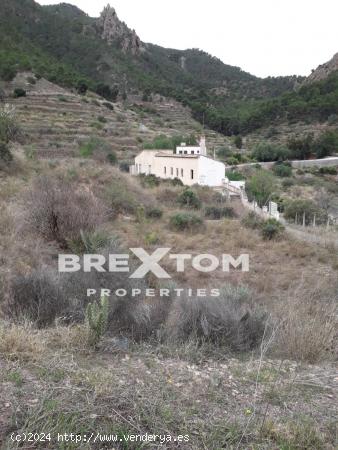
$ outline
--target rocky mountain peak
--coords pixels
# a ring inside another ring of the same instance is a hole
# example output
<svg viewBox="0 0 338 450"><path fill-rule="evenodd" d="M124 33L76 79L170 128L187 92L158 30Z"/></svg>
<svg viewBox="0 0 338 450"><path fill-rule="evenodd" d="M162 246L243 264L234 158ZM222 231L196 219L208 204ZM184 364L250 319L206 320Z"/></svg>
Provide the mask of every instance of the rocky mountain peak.
<svg viewBox="0 0 338 450"><path fill-rule="evenodd" d="M319 66L318 67L317 69L313 70L312 74L306 79L306 82L314 82L322 80L326 78L333 72L338 71L338 53L336 53L331 60Z"/></svg>
<svg viewBox="0 0 338 450"><path fill-rule="evenodd" d="M111 45L114 44L121 48L124 53L130 53L134 55L138 55L145 50L144 45L134 30L132 30L123 22L119 19L115 10L115 9L108 4L103 10L99 19L98 20L98 25L101 35L101 37Z"/></svg>

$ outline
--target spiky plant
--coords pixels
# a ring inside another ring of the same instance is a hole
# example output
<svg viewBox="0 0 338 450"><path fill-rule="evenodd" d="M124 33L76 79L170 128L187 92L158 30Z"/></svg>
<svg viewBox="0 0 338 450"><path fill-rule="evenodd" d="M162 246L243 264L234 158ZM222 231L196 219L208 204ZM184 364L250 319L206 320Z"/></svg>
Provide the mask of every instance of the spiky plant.
<svg viewBox="0 0 338 450"><path fill-rule="evenodd" d="M88 330L88 336L89 344L94 347L98 347L97 346L107 329L109 308L108 299L106 296L102 296L99 303L95 302L89 303L86 309L86 319Z"/></svg>

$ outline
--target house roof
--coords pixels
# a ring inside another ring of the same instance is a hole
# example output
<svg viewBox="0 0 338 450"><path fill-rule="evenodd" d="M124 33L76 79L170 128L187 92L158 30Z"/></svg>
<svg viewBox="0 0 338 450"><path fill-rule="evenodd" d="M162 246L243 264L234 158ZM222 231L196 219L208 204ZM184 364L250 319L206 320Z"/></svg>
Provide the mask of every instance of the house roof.
<svg viewBox="0 0 338 450"><path fill-rule="evenodd" d="M185 158L183 159L190 158L198 158L202 155L196 155L186 154L182 155L160 152L155 155L157 157L161 157L178 158Z"/></svg>

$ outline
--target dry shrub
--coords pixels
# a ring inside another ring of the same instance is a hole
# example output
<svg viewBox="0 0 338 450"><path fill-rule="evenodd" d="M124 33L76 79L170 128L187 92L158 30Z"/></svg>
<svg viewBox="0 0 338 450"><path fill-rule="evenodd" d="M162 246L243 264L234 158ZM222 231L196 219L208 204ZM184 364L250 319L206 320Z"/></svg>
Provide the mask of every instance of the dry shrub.
<svg viewBox="0 0 338 450"><path fill-rule="evenodd" d="M203 203L207 205L225 203L226 199L227 198L218 192L215 192L213 189L208 186L198 186L196 185L192 188L196 194L201 201Z"/></svg>
<svg viewBox="0 0 338 450"><path fill-rule="evenodd" d="M103 221L105 217L105 211L103 206L90 192L76 192L76 186L63 180L45 177L42 177L37 179L33 187L28 193L25 200L26 219L26 223L31 230L36 232L45 239L51 241L57 241L62 247L67 248L70 241L80 239L80 231L94 231Z"/></svg>
<svg viewBox="0 0 338 450"><path fill-rule="evenodd" d="M194 339L211 342L217 345L224 345L233 350L248 350L257 346L262 339L266 325L266 315L262 312L253 309L249 306L251 294L245 287L235 287L228 285L221 290L219 297L178 297L176 301L173 305L173 310L169 318L167 326L168 338L183 342Z"/></svg>
<svg viewBox="0 0 338 450"><path fill-rule="evenodd" d="M156 198L160 203L161 205L165 205L169 207L173 207L177 206L177 199L178 195L182 192L182 188L181 187L171 188L160 186L156 191Z"/></svg>
<svg viewBox="0 0 338 450"><path fill-rule="evenodd" d="M135 214L139 205L148 208L156 206L156 200L153 194L147 189L145 189L139 184L137 179L128 177L128 175L118 173L114 178L112 182L110 179L110 184L106 190L106 198L114 214Z"/></svg>
<svg viewBox="0 0 338 450"><path fill-rule="evenodd" d="M156 301L150 303L145 296L145 290L150 286L146 279L132 280L128 277L136 268L136 264L131 260L130 265L130 273L110 273L105 265L106 272L93 271L87 274L82 271L60 274L44 267L36 269L27 274L20 274L12 275L7 281L5 300L2 305L2 311L6 317L16 322L28 320L36 326L41 328L54 324L56 320L65 324L83 323L85 316L85 312L88 302L99 299L101 288L109 289L111 293L109 300L109 328L112 333L127 333L138 339L150 336L165 318L160 310L163 305ZM100 252L108 259L108 254L116 254L125 253L117 241L111 241L108 246ZM88 288L97 290L97 296L87 297ZM126 290L127 294L123 297L115 294L118 289ZM132 290L140 290L139 294L132 296ZM163 302L169 302L166 297Z"/></svg>
<svg viewBox="0 0 338 450"><path fill-rule="evenodd" d="M42 327L50 325L54 322L56 318L70 313L68 300L64 295L60 281L59 276L48 269L41 268L33 271L27 274L18 274L11 277L8 282L8 291L2 309L7 317L17 322L24 320L32 321L37 327Z"/></svg>
<svg viewBox="0 0 338 450"><path fill-rule="evenodd" d="M29 324L17 325L12 324L10 325L2 323L0 326L0 355L11 360L16 360L25 361L38 359L44 349L44 343L38 332L34 331Z"/></svg>
<svg viewBox="0 0 338 450"><path fill-rule="evenodd" d="M287 358L310 363L314 363L321 360L337 357L337 299L335 294L331 294L326 287L319 286L315 289L310 290L302 283L291 292L286 300L280 300L280 310L278 313L281 319L281 323L275 348L278 354Z"/></svg>

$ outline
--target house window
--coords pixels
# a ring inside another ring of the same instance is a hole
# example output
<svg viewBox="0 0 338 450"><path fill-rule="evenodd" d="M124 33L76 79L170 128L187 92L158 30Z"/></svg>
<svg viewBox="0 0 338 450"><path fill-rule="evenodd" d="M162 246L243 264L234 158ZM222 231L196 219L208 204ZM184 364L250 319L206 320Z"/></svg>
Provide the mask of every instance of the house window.
<svg viewBox="0 0 338 450"><path fill-rule="evenodd" d="M166 166L164 166L164 175L166 175Z"/></svg>
<svg viewBox="0 0 338 450"><path fill-rule="evenodd" d="M179 154L182 154L184 152L181 150L180 149Z"/></svg>
<svg viewBox="0 0 338 450"><path fill-rule="evenodd" d="M194 154L194 150L192 150L191 152L192 156Z"/></svg>
<svg viewBox="0 0 338 450"><path fill-rule="evenodd" d="M174 171L174 170L171 166L171 174L173 177Z"/></svg>
<svg viewBox="0 0 338 450"><path fill-rule="evenodd" d="M188 154L188 151L186 150L185 149L184 154Z"/></svg>
<svg viewBox="0 0 338 450"><path fill-rule="evenodd" d="M177 167L176 172L176 177L180 176L179 175L179 170Z"/></svg>
<svg viewBox="0 0 338 450"><path fill-rule="evenodd" d="M194 179L194 170L191 170L191 179Z"/></svg>
<svg viewBox="0 0 338 450"><path fill-rule="evenodd" d="M182 168L181 170L181 177L185 176L184 175L184 172Z"/></svg>

